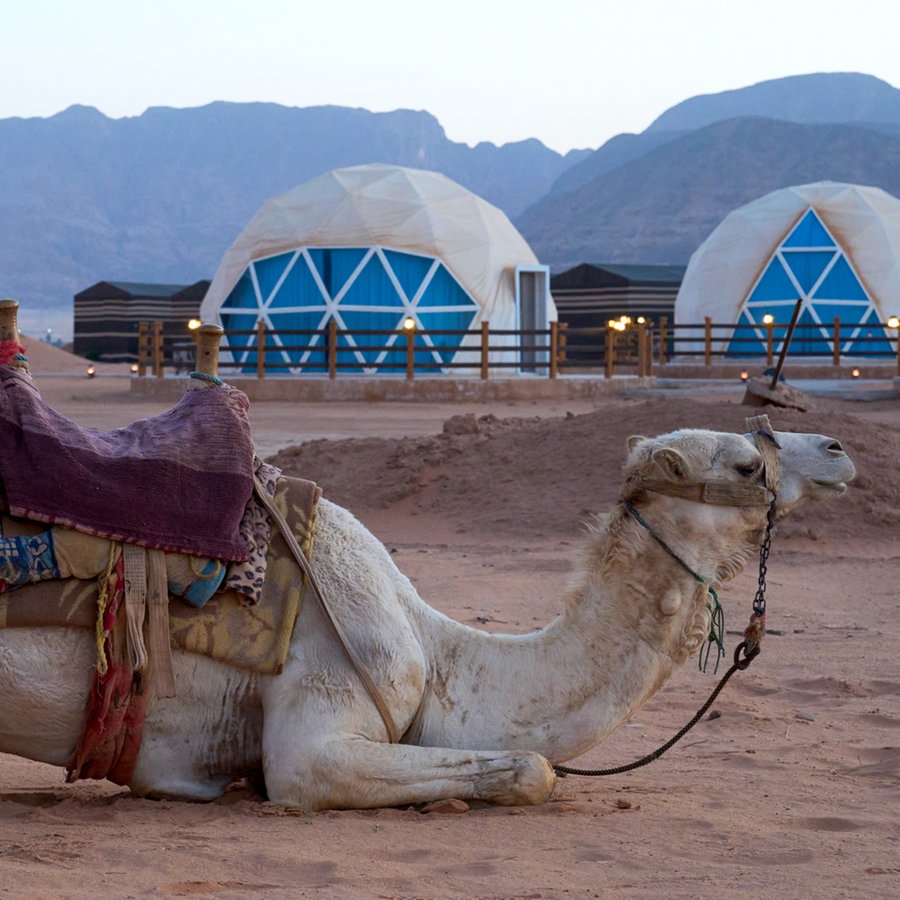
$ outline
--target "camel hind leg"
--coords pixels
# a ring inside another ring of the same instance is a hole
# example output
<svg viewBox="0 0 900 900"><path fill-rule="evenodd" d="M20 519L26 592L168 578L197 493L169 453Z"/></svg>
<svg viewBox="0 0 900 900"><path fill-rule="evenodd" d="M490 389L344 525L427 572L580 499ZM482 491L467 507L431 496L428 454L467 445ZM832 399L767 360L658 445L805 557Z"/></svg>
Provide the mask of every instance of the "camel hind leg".
<svg viewBox="0 0 900 900"><path fill-rule="evenodd" d="M501 805L531 805L547 802L557 780L548 761L538 754L529 752L464 750L381 743L350 735L323 740L286 741L266 727L264 731L263 750L265 778L269 799L276 804L313 811L325 809L390 807L446 799L478 800Z"/></svg>

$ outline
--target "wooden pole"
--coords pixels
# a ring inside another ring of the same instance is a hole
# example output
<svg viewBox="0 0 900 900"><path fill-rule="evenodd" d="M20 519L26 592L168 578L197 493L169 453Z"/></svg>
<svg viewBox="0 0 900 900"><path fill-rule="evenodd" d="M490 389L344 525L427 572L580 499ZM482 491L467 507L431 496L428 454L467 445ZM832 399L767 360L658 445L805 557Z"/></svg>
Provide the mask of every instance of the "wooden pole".
<svg viewBox="0 0 900 900"><path fill-rule="evenodd" d="M608 326L606 330L605 339L605 378L611 378L614 373L616 346L616 331L612 327Z"/></svg>
<svg viewBox="0 0 900 900"><path fill-rule="evenodd" d="M163 322L157 321L152 323L152 349L153 373L155 377L160 378L164 377L163 356Z"/></svg>
<svg viewBox="0 0 900 900"><path fill-rule="evenodd" d="M559 371L562 372L567 361L567 331L568 325L565 321L559 324L558 347Z"/></svg>
<svg viewBox="0 0 900 900"><path fill-rule="evenodd" d="M196 356L195 371L213 377L218 377L218 361L220 342L224 331L220 326L213 324L202 324L195 330Z"/></svg>
<svg viewBox="0 0 900 900"><path fill-rule="evenodd" d="M659 323L659 336L658 363L660 367L664 366L667 361L668 317L661 317Z"/></svg>
<svg viewBox="0 0 900 900"><path fill-rule="evenodd" d="M0 342L10 342L15 344L19 344L19 334L17 326L17 314L19 306L18 300L10 299L2 299L0 302Z"/></svg>
<svg viewBox="0 0 900 900"><path fill-rule="evenodd" d="M646 328L645 337L646 350L645 351L645 376L651 376L653 373L654 356L653 351L653 331L652 325Z"/></svg>
<svg viewBox="0 0 900 900"><path fill-rule="evenodd" d="M28 371L27 361L23 358L15 360L14 356L20 353L23 357L17 323L17 318L19 303L13 299L1 299L0 304L0 343L7 343L11 345L12 353L10 354L13 358L8 361L7 365Z"/></svg>
<svg viewBox="0 0 900 900"><path fill-rule="evenodd" d="M406 380L414 380L414 364L415 342L415 324L410 327L406 328Z"/></svg>
<svg viewBox="0 0 900 900"><path fill-rule="evenodd" d="M775 390L783 369L789 347L791 343L802 305L802 299L799 299L795 305L789 325L780 350L778 362L773 374L770 386L770 390Z"/></svg>
<svg viewBox="0 0 900 900"><path fill-rule="evenodd" d="M644 377L646 373L647 362L646 355L645 325L642 323L638 323L637 328L637 343L638 377Z"/></svg>
<svg viewBox="0 0 900 900"><path fill-rule="evenodd" d="M148 323L142 320L138 327L138 358L137 362L138 368L138 376L142 378L146 376L148 354L147 350L148 338Z"/></svg>
<svg viewBox="0 0 900 900"><path fill-rule="evenodd" d="M328 324L328 349L327 353L328 375L329 379L335 379L337 375L337 321L332 318Z"/></svg>
<svg viewBox="0 0 900 900"><path fill-rule="evenodd" d="M774 321L766 323L767 333L767 367L771 367L774 359Z"/></svg>
<svg viewBox="0 0 900 900"><path fill-rule="evenodd" d="M550 326L550 358L549 375L550 379L556 379L558 372L559 329L558 321L551 321Z"/></svg>
<svg viewBox="0 0 900 900"><path fill-rule="evenodd" d="M489 379L489 349L490 345L489 322L482 320L481 327L480 364L480 376L483 381Z"/></svg>
<svg viewBox="0 0 900 900"><path fill-rule="evenodd" d="M839 316L835 316L833 323L833 366L838 367L840 366L841 351L841 325Z"/></svg>
<svg viewBox="0 0 900 900"><path fill-rule="evenodd" d="M707 368L711 367L712 361L712 350L711 346L712 340L712 319L708 316L705 317L704 330L704 348L705 365Z"/></svg>
<svg viewBox="0 0 900 900"><path fill-rule="evenodd" d="M265 321L261 319L257 323L256 329L257 357L257 379L264 379L266 375L266 334L267 330Z"/></svg>

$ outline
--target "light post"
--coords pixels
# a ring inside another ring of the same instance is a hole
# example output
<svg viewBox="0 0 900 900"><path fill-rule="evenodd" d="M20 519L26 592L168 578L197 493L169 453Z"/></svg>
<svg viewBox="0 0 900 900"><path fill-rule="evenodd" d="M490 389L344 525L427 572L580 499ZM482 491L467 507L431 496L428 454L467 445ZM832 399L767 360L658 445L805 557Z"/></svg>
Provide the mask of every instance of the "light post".
<svg viewBox="0 0 900 900"><path fill-rule="evenodd" d="M889 317L887 323L888 327L897 330L896 341L897 367L897 373L900 377L900 317L893 315Z"/></svg>

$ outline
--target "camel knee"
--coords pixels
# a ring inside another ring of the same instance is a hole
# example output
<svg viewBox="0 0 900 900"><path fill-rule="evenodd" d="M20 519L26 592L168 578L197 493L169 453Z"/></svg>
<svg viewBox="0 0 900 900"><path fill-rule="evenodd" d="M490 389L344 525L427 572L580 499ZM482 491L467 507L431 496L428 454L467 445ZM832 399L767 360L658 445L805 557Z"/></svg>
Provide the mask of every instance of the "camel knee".
<svg viewBox="0 0 900 900"><path fill-rule="evenodd" d="M524 804L540 804L548 801L554 789L557 778L553 768L545 757L536 753L529 753L523 758L517 771L513 786L522 798L516 802Z"/></svg>

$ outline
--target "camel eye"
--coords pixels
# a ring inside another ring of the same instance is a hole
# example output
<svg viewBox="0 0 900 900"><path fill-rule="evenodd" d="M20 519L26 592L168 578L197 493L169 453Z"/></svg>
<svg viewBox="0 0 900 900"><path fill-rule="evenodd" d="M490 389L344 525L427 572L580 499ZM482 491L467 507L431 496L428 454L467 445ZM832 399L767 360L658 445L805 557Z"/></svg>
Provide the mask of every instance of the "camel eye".
<svg viewBox="0 0 900 900"><path fill-rule="evenodd" d="M759 474L762 467L762 461L753 461L755 462L739 464L735 466L736 472L743 477L750 478Z"/></svg>

